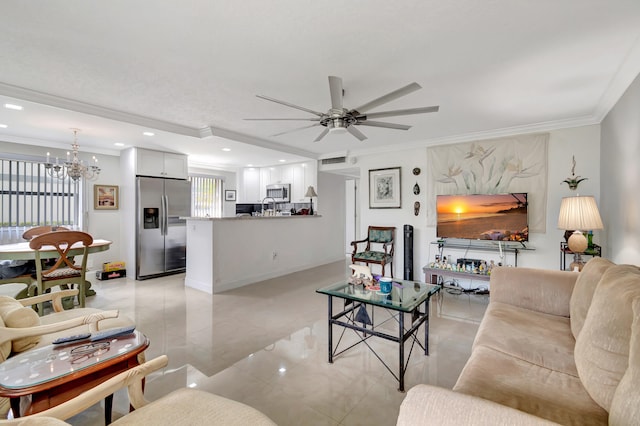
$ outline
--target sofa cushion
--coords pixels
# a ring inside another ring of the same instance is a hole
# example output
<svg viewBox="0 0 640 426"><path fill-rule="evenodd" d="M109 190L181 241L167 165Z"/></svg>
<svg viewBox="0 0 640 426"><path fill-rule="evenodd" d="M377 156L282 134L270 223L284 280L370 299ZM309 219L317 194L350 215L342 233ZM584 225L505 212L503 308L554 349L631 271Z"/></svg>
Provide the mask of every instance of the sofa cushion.
<svg viewBox="0 0 640 426"><path fill-rule="evenodd" d="M0 343L0 362L4 361L10 356L12 343L11 340L9 340L4 342ZM4 320L3 322L2 317L0 314L0 328L5 327Z"/></svg>
<svg viewBox="0 0 640 426"><path fill-rule="evenodd" d="M640 423L640 314L640 298L635 298L633 305L634 318L632 328L632 334L630 342L629 361L629 365L614 394L611 404L610 415L609 419L610 425L616 426L625 425L636 425Z"/></svg>
<svg viewBox="0 0 640 426"><path fill-rule="evenodd" d="M24 306L18 301L13 298L6 296L0 296L0 315L6 327L11 328L19 328L32 327L40 325L39 315L32 309ZM29 349L35 346L40 340L40 336L35 336L12 340L11 344L13 352L21 352Z"/></svg>
<svg viewBox="0 0 640 426"><path fill-rule="evenodd" d="M574 338L577 338L582 328L594 294L597 285L602 277L603 274L607 269L615 264L608 260L600 257L594 257L586 263L578 277L571 296L570 305L571 327Z"/></svg>
<svg viewBox="0 0 640 426"><path fill-rule="evenodd" d="M523 360L484 346L478 346L474 349L453 390L459 392L480 397L565 425L579 425L583 426L607 424L608 413L589 396L578 377L549 369Z"/></svg>
<svg viewBox="0 0 640 426"><path fill-rule="evenodd" d="M162 424L195 426L196 425L249 425L276 426L269 418L259 411L245 404L203 391L186 388L181 388L114 421L112 425L116 426L131 425L157 425Z"/></svg>
<svg viewBox="0 0 640 426"><path fill-rule="evenodd" d="M578 377L573 353L575 341L570 329L569 318L541 313L499 302L491 302L487 309L474 341L474 348L479 345L486 346L543 367Z"/></svg>
<svg viewBox="0 0 640 426"><path fill-rule="evenodd" d="M591 396L600 406L609 411L614 393L628 366L633 312L632 303L635 298L640 298L640 268L630 265L618 265L608 267L596 289L582 329L576 341L575 356L577 370L584 385Z"/></svg>

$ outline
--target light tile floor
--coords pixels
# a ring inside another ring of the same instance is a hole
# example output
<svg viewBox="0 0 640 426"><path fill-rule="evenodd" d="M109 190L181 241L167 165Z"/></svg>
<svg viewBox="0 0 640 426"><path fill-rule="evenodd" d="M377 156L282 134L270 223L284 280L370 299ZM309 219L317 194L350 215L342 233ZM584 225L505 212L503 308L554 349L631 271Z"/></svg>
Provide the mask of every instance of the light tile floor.
<svg viewBox="0 0 640 426"><path fill-rule="evenodd" d="M397 382L374 355L362 344L336 358L333 364L328 364L327 321L327 297L314 292L318 288L345 279L349 271L346 262L336 262L212 296L183 286L184 274L142 281L127 279L93 282L97 295L87 299L87 306L109 309L118 308L122 314L134 319L138 328L150 338L151 344L147 352L147 360L162 354L169 355L169 367L147 378L146 393L147 399L154 400L180 387L191 386L239 401L259 409L280 425L394 425L405 393L397 391ZM470 348L489 297L468 294L456 295L442 292L431 302L430 357L414 350L405 378L407 389L418 383L427 383L451 389L470 354ZM98 404L69 420L74 426L103 424L103 405ZM395 367L397 363L397 345L380 339L369 339L378 352ZM114 397L114 420L128 411L126 391L119 391ZM344 336L352 341L355 337L350 331Z"/></svg>

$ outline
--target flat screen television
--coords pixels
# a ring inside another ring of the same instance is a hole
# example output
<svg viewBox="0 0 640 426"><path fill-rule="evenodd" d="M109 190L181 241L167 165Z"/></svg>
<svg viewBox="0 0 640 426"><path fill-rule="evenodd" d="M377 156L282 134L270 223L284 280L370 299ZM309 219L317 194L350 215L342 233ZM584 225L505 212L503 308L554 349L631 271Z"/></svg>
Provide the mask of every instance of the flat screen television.
<svg viewBox="0 0 640 426"><path fill-rule="evenodd" d="M436 203L437 213L437 238L451 238L481 240L510 241L528 241L528 211L527 193L509 193L505 194L482 195L478 194L470 195L437 195Z"/></svg>

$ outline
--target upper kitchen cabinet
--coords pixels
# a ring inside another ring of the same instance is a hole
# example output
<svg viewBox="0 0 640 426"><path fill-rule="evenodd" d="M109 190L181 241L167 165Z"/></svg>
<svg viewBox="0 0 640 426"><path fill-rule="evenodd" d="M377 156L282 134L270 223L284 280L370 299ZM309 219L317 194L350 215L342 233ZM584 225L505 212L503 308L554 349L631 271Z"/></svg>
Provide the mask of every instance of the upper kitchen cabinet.
<svg viewBox="0 0 640 426"><path fill-rule="evenodd" d="M317 164L314 160L291 165L292 167L292 196L291 198L292 202L308 202L308 198L305 198L305 194L308 186L313 186L317 189Z"/></svg>
<svg viewBox="0 0 640 426"><path fill-rule="evenodd" d="M137 148L136 153L136 175L171 178L184 179L188 179L188 163L186 155L170 153Z"/></svg>
<svg viewBox="0 0 640 426"><path fill-rule="evenodd" d="M260 202L266 195L266 186L272 184L291 184L291 203L308 202L308 198L303 197L309 185L316 187L317 183L317 163L314 161L307 161L307 162L260 168L245 168L238 174L239 186L238 202L245 203L251 203Z"/></svg>
<svg viewBox="0 0 640 426"><path fill-rule="evenodd" d="M264 197L261 192L261 170L257 168L244 168L241 173L238 174L238 185L239 191L237 203L257 203Z"/></svg>

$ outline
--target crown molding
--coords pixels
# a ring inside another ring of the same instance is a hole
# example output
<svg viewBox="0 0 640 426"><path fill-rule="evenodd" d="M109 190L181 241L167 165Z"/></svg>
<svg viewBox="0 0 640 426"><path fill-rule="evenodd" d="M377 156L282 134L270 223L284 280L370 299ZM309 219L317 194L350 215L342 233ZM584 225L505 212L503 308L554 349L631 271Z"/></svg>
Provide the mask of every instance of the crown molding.
<svg viewBox="0 0 640 426"><path fill-rule="evenodd" d="M621 64L597 105L595 115L601 123L634 81L640 74L640 34L629 51L625 59Z"/></svg>
<svg viewBox="0 0 640 426"><path fill-rule="evenodd" d="M352 150L351 155L367 155L394 152L399 150L451 144L458 143L491 139L518 135L523 134L546 132L566 128L578 127L597 124L600 124L598 117L592 115L569 119L552 121L527 125L510 127L485 131L467 133L439 138L435 138L376 148Z"/></svg>
<svg viewBox="0 0 640 426"><path fill-rule="evenodd" d="M291 154L314 159L318 159L318 154L313 152L277 143L250 135L218 127L211 126L207 129L211 132L211 136L215 136L233 140L268 149L284 152Z"/></svg>
<svg viewBox="0 0 640 426"><path fill-rule="evenodd" d="M200 138L200 129L196 129L191 127L116 110L87 103L67 98L44 93L21 87L15 86L0 82L0 94L10 97L49 106L104 118L177 134L187 136Z"/></svg>

